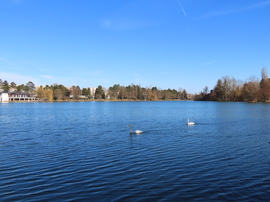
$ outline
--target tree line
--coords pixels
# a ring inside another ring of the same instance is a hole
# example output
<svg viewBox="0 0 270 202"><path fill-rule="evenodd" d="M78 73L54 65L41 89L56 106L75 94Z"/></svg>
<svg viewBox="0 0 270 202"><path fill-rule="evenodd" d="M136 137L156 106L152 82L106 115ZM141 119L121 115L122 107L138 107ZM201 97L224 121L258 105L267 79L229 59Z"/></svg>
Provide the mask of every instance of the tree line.
<svg viewBox="0 0 270 202"><path fill-rule="evenodd" d="M156 88L158 87L146 88L139 86L141 85L136 85L132 84L126 87L118 85L115 84L115 85L109 88L108 90L108 94L110 97L110 99L118 99L125 100L123 99L136 100L147 100L152 101L161 100L188 99L188 96L186 90L180 88L178 91L174 89L169 89L171 88L164 90ZM98 94L101 90L100 85L98 89Z"/></svg>
<svg viewBox="0 0 270 202"><path fill-rule="evenodd" d="M18 85L14 82L9 83L7 80L2 81L2 79L0 79L0 88L5 91L9 91L11 88L15 89L16 92L23 92L30 93L34 93L36 88L35 89L35 85L34 83L30 81L25 84L22 84Z"/></svg>
<svg viewBox="0 0 270 202"><path fill-rule="evenodd" d="M61 84L45 85L47 86L40 86L36 89L34 83L30 81L24 85L25 84L18 85L14 82L2 81L0 78L0 86L3 90L8 91L12 88L15 89L15 92L26 92L36 94L37 98L49 101L58 100L68 100L72 99L77 100L85 99L85 100L89 99L93 100L94 99L127 100L145 100L149 101L164 100L169 100L182 99L180 100L188 99L188 95L185 89L179 88L178 91L174 89L170 89L163 90L156 87L149 87L147 88L132 84L127 86L123 86L116 84L111 87L107 89L100 85L96 88L82 88L82 89L78 86L73 86L68 88Z"/></svg>
<svg viewBox="0 0 270 202"><path fill-rule="evenodd" d="M268 77L268 73L266 68L262 68L261 75L261 80L253 76L251 77L245 82L237 80L233 77L226 76L218 79L217 83L214 88L209 92L207 85L200 94L196 95L195 96L194 100L207 101L237 101L260 102L269 102L270 96L270 80Z"/></svg>

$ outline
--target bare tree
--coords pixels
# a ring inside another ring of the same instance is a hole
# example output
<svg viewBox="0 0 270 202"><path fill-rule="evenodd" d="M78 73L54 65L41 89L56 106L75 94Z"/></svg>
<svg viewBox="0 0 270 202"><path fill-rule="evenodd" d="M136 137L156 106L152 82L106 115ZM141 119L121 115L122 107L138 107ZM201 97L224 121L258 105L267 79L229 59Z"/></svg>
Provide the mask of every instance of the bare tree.
<svg viewBox="0 0 270 202"><path fill-rule="evenodd" d="M258 84L260 80L257 76L253 75L251 76L246 80L249 82L258 82Z"/></svg>
<svg viewBox="0 0 270 202"><path fill-rule="evenodd" d="M63 93L61 89L55 89L53 92L54 99L58 100L63 99Z"/></svg>
<svg viewBox="0 0 270 202"><path fill-rule="evenodd" d="M264 80L268 79L268 72L266 68L264 67L263 66L261 73L262 80Z"/></svg>
<svg viewBox="0 0 270 202"><path fill-rule="evenodd" d="M254 82L251 81L249 82L245 84L244 84L243 88L242 93L244 100L252 101L253 102L257 100L257 96L259 89L259 83L254 81Z"/></svg>
<svg viewBox="0 0 270 202"><path fill-rule="evenodd" d="M205 86L204 90L203 88L203 93L206 94L208 94L209 90L208 86Z"/></svg>
<svg viewBox="0 0 270 202"><path fill-rule="evenodd" d="M128 94L125 87L123 86L121 86L119 90L118 98L121 99L127 99L128 95Z"/></svg>
<svg viewBox="0 0 270 202"><path fill-rule="evenodd" d="M80 94L81 96L81 91L79 86L72 86L70 89L70 93L73 97L75 99L79 99Z"/></svg>

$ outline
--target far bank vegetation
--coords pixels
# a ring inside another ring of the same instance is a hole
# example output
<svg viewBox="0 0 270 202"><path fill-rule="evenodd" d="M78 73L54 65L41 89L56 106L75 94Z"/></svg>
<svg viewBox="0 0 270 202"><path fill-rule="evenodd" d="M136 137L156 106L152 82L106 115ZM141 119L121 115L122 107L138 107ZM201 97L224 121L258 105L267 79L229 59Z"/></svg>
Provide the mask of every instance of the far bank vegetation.
<svg viewBox="0 0 270 202"><path fill-rule="evenodd" d="M3 82L0 78L0 88L4 91L9 92L28 93L35 94L37 98L42 101L69 101L76 100L74 101L83 100L101 100L124 101L128 100L131 101L137 101L141 100L146 101L169 100L184 100L188 99L188 95L185 89L179 88L178 91L174 89L170 89L163 90L156 87L149 87L145 88L138 85L132 84L128 86L123 86L116 84L111 87L107 89L100 85L96 88L82 88L82 89L78 86L67 87L61 84L57 84L42 86L35 87L34 83L30 81L26 84L22 84L18 85L14 82L9 83L9 82L5 80Z"/></svg>
<svg viewBox="0 0 270 202"><path fill-rule="evenodd" d="M213 90L209 91L207 85L200 94L195 96L194 100L207 101L237 101L260 102L270 102L270 80L268 77L268 73L266 68L263 68L261 72L261 79L259 79L254 76L252 76L245 82L237 80L233 77L225 76L218 80Z"/></svg>
<svg viewBox="0 0 270 202"><path fill-rule="evenodd" d="M149 88L143 88L138 85L120 86L118 83L108 89L105 88L100 85L96 88L82 88L82 89L78 86L73 86L69 88L62 85L54 84L54 85L42 87L42 86L37 89L37 97L45 99L50 101L57 100L59 101L64 100L71 100L69 99L78 100L109 100L116 101L131 100L135 101L140 100L151 101L164 100L187 99L187 92L183 89L180 88L179 91L172 89L162 90L155 87Z"/></svg>

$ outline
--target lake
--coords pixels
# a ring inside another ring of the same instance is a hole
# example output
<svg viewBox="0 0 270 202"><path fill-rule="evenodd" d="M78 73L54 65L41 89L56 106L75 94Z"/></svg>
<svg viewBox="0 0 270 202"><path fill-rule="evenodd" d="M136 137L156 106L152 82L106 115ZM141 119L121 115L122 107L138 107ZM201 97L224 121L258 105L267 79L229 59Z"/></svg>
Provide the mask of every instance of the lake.
<svg viewBox="0 0 270 202"><path fill-rule="evenodd" d="M74 102L52 103L16 103L0 104L0 201L178 201L270 201L270 104L256 104L231 102L163 101L161 102ZM128 133L130 123L135 129L144 130L143 134L137 135ZM188 118L197 124L191 126L186 124Z"/></svg>

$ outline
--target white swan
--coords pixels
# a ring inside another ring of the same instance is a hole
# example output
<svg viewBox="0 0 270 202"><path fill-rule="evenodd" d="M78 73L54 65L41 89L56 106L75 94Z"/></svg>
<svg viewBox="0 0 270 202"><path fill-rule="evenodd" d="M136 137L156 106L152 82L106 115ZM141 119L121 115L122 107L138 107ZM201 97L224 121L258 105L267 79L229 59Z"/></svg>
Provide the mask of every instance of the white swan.
<svg viewBox="0 0 270 202"><path fill-rule="evenodd" d="M187 121L187 125L195 125L195 123L194 122L190 122L188 118Z"/></svg>
<svg viewBox="0 0 270 202"><path fill-rule="evenodd" d="M135 130L133 133L132 129L132 125L129 125L130 129L130 134L142 134L144 132L140 130Z"/></svg>

